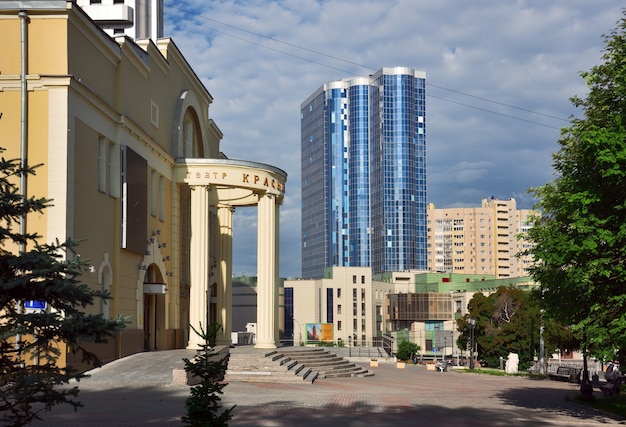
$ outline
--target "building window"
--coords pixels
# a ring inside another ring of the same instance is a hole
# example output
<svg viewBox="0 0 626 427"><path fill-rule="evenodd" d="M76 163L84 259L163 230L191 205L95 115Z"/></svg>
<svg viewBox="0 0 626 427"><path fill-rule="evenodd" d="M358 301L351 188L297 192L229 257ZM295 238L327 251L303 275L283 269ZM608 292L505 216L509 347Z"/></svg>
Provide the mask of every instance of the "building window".
<svg viewBox="0 0 626 427"><path fill-rule="evenodd" d="M327 317L326 322L329 323L333 323L334 318L333 313L333 289L331 288L327 288L327 293L326 291L327 296L326 307Z"/></svg>
<svg viewBox="0 0 626 427"><path fill-rule="evenodd" d="M355 275L353 275L352 279L352 283L355 284L357 283L357 276Z"/></svg>
<svg viewBox="0 0 626 427"><path fill-rule="evenodd" d="M151 197L150 204L150 211L152 216L157 216L158 194L158 176L157 171L153 170L151 171L150 192Z"/></svg>
<svg viewBox="0 0 626 427"><path fill-rule="evenodd" d="M294 318L293 295L293 288L287 287L284 290L284 319L285 337L291 338L293 341L294 337Z"/></svg>
<svg viewBox="0 0 626 427"><path fill-rule="evenodd" d="M104 137L100 137L98 143L98 190L101 192L106 193L115 198L119 193L119 188L120 184L119 179L119 169L117 175L114 173L114 169L119 167L119 151L117 151L117 147Z"/></svg>
<svg viewBox="0 0 626 427"><path fill-rule="evenodd" d="M341 298L341 288L337 288L337 298Z"/></svg>
<svg viewBox="0 0 626 427"><path fill-rule="evenodd" d="M120 176L119 169L120 154L119 150L116 145L112 144L108 144L108 149L107 178L108 194L113 197L119 196L120 181L119 180ZM117 174L113 172L117 169Z"/></svg>
<svg viewBox="0 0 626 427"><path fill-rule="evenodd" d="M342 330L342 322L340 319L337 323L337 330L340 331Z"/></svg>
<svg viewBox="0 0 626 427"><path fill-rule="evenodd" d="M340 315L342 311L342 307L339 303L337 306L337 314Z"/></svg>
<svg viewBox="0 0 626 427"><path fill-rule="evenodd" d="M98 190L101 192L107 192L107 186L108 180L107 173L109 168L108 151L108 143L106 139L101 136L98 142Z"/></svg>
<svg viewBox="0 0 626 427"><path fill-rule="evenodd" d="M165 177L161 176L159 178L159 219L162 221L166 220L165 219Z"/></svg>
<svg viewBox="0 0 626 427"><path fill-rule="evenodd" d="M185 114L183 121L183 125L182 129L183 133L182 138L182 151L181 155L186 158L204 158L204 151L198 119L194 109L188 109Z"/></svg>
<svg viewBox="0 0 626 427"><path fill-rule="evenodd" d="M159 108L155 101L151 100L150 112L151 124L157 128L159 127Z"/></svg>
<svg viewBox="0 0 626 427"><path fill-rule="evenodd" d="M361 284L365 284L365 277L363 274L361 277Z"/></svg>

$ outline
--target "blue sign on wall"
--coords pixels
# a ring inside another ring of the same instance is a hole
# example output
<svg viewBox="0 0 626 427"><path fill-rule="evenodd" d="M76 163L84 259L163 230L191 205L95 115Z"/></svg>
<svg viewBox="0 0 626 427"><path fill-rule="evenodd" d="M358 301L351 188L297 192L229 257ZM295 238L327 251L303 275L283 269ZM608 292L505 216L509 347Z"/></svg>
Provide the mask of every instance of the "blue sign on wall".
<svg viewBox="0 0 626 427"><path fill-rule="evenodd" d="M24 307L27 309L41 310L45 310L47 308L47 304L46 301L29 300L25 300Z"/></svg>

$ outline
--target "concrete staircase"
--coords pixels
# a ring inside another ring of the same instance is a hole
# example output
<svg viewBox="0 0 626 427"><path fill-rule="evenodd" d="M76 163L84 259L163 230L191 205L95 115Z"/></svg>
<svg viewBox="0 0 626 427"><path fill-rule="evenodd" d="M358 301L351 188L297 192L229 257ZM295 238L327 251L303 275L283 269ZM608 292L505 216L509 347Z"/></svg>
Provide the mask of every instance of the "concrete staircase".
<svg viewBox="0 0 626 427"><path fill-rule="evenodd" d="M271 382L303 382L312 383L318 378L330 378L364 376L370 376L374 374L322 348L312 348L292 347L287 349L265 350L255 350L251 349L245 350L236 349L230 353L228 368L225 375L225 381Z"/></svg>

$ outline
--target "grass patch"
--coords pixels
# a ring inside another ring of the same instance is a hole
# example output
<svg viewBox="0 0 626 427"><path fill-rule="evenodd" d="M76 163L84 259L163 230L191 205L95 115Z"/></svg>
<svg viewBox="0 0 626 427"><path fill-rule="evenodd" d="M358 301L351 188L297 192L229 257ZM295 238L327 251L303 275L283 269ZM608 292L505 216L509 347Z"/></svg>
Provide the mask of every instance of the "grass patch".
<svg viewBox="0 0 626 427"><path fill-rule="evenodd" d="M547 375L533 374L523 371L521 371L516 374L507 374L506 371L501 370L493 368L479 368L471 370L467 369L461 369L455 370L455 372L467 374L479 374L497 376L509 376L528 377L540 379L543 378L547 378Z"/></svg>
<svg viewBox="0 0 626 427"><path fill-rule="evenodd" d="M592 400L588 400L580 398L575 398L576 402L608 413L620 416L626 418L626 396L622 395L619 395L606 398L599 398Z"/></svg>
<svg viewBox="0 0 626 427"><path fill-rule="evenodd" d="M493 369L477 368L479 369L472 369L474 370L466 369L461 369L456 371L456 372L468 374L480 374L484 375L501 376L507 376L506 372L501 370Z"/></svg>

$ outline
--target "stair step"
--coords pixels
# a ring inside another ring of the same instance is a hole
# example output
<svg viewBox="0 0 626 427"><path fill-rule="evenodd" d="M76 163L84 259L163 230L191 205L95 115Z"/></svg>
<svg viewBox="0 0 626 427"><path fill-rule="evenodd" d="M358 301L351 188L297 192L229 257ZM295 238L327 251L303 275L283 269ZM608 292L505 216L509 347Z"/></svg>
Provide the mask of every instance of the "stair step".
<svg viewBox="0 0 626 427"><path fill-rule="evenodd" d="M312 383L319 378L361 377L375 375L370 372L323 348L308 348L304 349L279 349L263 352L232 352L228 364L228 369L225 375L225 381L272 382L301 382Z"/></svg>

